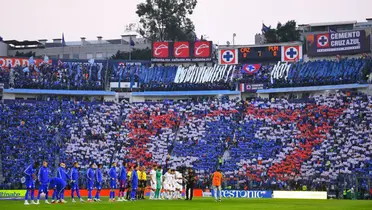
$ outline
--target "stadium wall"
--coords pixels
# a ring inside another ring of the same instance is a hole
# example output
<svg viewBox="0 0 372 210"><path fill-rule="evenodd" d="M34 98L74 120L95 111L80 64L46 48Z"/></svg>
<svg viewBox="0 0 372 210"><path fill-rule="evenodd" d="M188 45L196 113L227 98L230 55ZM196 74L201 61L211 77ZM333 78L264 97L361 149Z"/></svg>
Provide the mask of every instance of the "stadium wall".
<svg viewBox="0 0 372 210"><path fill-rule="evenodd" d="M0 56L7 56L8 49L8 45L2 42L0 42Z"/></svg>

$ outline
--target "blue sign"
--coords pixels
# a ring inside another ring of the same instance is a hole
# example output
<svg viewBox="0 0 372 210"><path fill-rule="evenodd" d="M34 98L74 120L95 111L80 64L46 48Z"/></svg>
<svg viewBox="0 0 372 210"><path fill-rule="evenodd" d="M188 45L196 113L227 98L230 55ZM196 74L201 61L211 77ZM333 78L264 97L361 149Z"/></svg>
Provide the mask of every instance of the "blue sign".
<svg viewBox="0 0 372 210"><path fill-rule="evenodd" d="M255 191L237 190L222 190L221 193L221 197L228 198L272 198L272 191ZM214 192L212 189L212 195L214 198Z"/></svg>
<svg viewBox="0 0 372 210"><path fill-rule="evenodd" d="M363 30L357 30L355 31L350 31L327 33L315 34L311 34L307 35L307 42L308 50L307 52L309 56L327 56L347 54L346 55L352 54L365 53L370 52L370 35L365 33L367 32Z"/></svg>

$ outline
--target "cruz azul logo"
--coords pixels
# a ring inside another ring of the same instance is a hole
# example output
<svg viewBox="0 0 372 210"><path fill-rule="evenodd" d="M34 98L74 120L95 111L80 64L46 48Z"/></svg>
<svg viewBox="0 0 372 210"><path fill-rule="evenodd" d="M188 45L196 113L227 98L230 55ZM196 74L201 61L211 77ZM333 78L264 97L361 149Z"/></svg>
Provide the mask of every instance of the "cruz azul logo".
<svg viewBox="0 0 372 210"><path fill-rule="evenodd" d="M189 45L190 46L189 42L175 42L174 45L174 57L179 58L186 58L190 56L190 49Z"/></svg>
<svg viewBox="0 0 372 210"><path fill-rule="evenodd" d="M318 35L317 36L317 46L318 48L322 48L329 47L329 34L320 34Z"/></svg>
<svg viewBox="0 0 372 210"><path fill-rule="evenodd" d="M158 58L165 58L169 57L169 43L167 42L154 42L153 45L153 57Z"/></svg>
<svg viewBox="0 0 372 210"><path fill-rule="evenodd" d="M200 58L204 58L212 56L211 55L211 42L205 41L198 41L194 43L194 57Z"/></svg>

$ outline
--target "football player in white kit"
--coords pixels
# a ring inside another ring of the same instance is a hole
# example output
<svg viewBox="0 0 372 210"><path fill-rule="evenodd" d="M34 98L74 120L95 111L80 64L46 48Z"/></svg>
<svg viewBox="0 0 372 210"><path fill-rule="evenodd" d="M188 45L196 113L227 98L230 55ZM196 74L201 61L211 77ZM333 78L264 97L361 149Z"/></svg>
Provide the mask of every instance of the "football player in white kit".
<svg viewBox="0 0 372 210"><path fill-rule="evenodd" d="M170 187L169 191L170 191L169 195L169 199L171 199L175 198L175 190L176 192L175 183L176 185L175 171L173 168L171 171Z"/></svg>
<svg viewBox="0 0 372 210"><path fill-rule="evenodd" d="M154 165L151 170L150 173L150 183L151 187L150 196L150 200L153 200L154 198L155 192L157 187L156 176L156 170L157 166L155 165Z"/></svg>
<svg viewBox="0 0 372 210"><path fill-rule="evenodd" d="M182 199L182 182L183 180L182 173L178 172L180 171L175 171L175 198L180 199Z"/></svg>
<svg viewBox="0 0 372 210"><path fill-rule="evenodd" d="M170 192L172 183L170 182L172 182L172 178L171 169L170 169L164 174L163 179L163 187L164 191L163 198L169 199L170 197Z"/></svg>

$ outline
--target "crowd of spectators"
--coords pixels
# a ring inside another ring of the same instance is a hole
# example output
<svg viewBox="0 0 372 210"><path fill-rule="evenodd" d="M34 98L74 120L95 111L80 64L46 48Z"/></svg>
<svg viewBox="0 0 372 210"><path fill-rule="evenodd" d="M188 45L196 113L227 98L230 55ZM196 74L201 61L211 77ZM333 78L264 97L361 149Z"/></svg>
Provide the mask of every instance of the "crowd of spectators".
<svg viewBox="0 0 372 210"><path fill-rule="evenodd" d="M45 63L38 66L34 65L26 66L17 66L9 69L9 68L0 70L1 80L5 82L10 88L33 89L53 89L76 90L104 90L104 77L105 67L101 64L74 64L70 63L61 63L57 65L45 64Z"/></svg>
<svg viewBox="0 0 372 210"><path fill-rule="evenodd" d="M340 177L361 176L367 179L358 182L361 188L368 188L368 179L372 179L372 132L371 128L372 118L372 97L360 94L345 94L340 92L329 96L314 95L310 100L293 102L282 99L263 99L257 98L251 101L236 101L225 98L198 102L156 103L109 103L111 104L58 101L26 103L13 101L0 105L0 135L4 143L1 148L2 168L6 183L19 184L23 168L32 161L48 160L52 166L54 162L65 161L68 165L77 160L84 171L91 162L103 163L106 167L113 161L124 161L150 166L155 163L167 167L178 168L193 167L197 174L199 187L206 187L210 173L220 167L226 176L225 185L233 188L256 189L295 189L305 184L310 189L320 189L333 184L350 187L356 184L355 179L345 179Z"/></svg>
<svg viewBox="0 0 372 210"><path fill-rule="evenodd" d="M236 80L242 83L257 84L269 84L270 80L270 73L274 66L274 64L265 64L261 66L261 67L257 72L253 74L243 73L239 73Z"/></svg>
<svg viewBox="0 0 372 210"><path fill-rule="evenodd" d="M275 64L263 64L258 71L251 73L245 73L241 71L241 66L237 67L233 73L232 77L226 80L215 82L188 82L176 83L175 78L179 70L178 66L172 66L122 65L117 66L111 65L107 73L108 77L106 81L106 65L98 63L94 64L79 64L68 62L55 65L43 64L39 66L17 67L9 69L11 70L0 69L0 81L8 81L10 87L17 88L48 89L92 90L101 90L105 89L105 82L128 82L132 88L137 81L141 91L162 91L207 90L235 90L237 84L241 83L256 84L263 84L263 88L292 87L330 85L358 83L366 83L372 68L371 58L354 58L346 59L330 60L302 61L288 64L290 67L288 71L280 70L275 70ZM277 77L273 78L273 71Z"/></svg>
<svg viewBox="0 0 372 210"><path fill-rule="evenodd" d="M321 60L291 63L288 72L282 70L277 72L279 76L279 78L270 79L274 76L272 74L277 64L265 64L261 66L260 70L252 74L242 73L237 80L243 83L256 84L264 84L264 88L293 87L311 86L332 85L359 83L363 83L367 82L368 77L372 69L371 58L353 58L349 59L345 58L346 59L334 60Z"/></svg>

